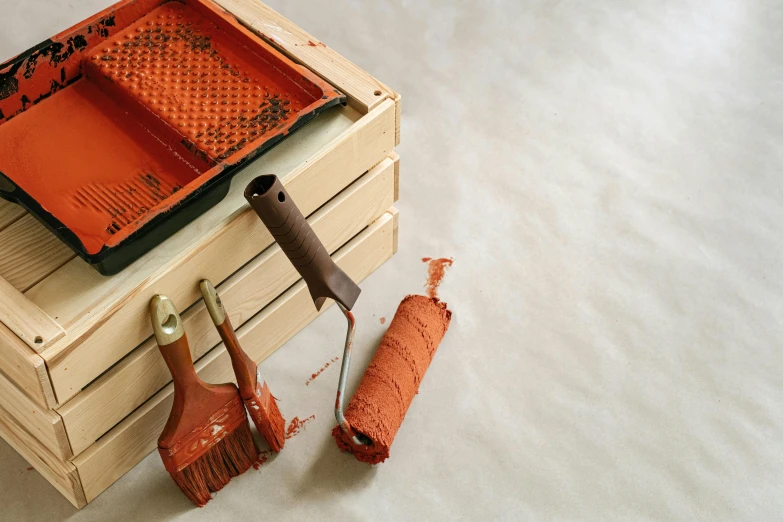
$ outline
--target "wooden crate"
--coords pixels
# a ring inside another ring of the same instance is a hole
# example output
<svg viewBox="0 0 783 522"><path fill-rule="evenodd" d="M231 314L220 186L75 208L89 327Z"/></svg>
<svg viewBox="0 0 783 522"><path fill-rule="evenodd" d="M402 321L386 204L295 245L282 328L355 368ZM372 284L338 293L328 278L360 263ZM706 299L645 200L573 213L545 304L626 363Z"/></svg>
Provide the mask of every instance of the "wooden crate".
<svg viewBox="0 0 783 522"><path fill-rule="evenodd" d="M76 506L81 508L151 451L170 407L171 379L152 338L146 306L154 293L166 293L183 313L194 359L202 376L215 382L233 379L225 352L200 300L197 281L205 276L216 283L240 336L256 361L265 358L316 316L301 280L241 195L244 185L256 175L276 172L326 246L353 277L362 279L396 252L396 212L392 206L398 195L399 159L393 151L399 139L400 96L279 15L256 0L218 0L223 7L287 55L326 79L348 96L349 105L328 111L246 168L234 181L230 193L222 202L120 274L110 277L100 276L19 207L0 202L0 434Z"/></svg>

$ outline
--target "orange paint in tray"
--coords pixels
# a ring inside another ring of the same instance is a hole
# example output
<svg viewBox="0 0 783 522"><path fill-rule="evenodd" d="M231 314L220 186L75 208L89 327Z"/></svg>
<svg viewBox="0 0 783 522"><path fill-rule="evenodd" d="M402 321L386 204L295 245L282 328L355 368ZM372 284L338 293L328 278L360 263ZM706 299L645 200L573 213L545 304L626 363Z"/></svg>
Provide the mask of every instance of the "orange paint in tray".
<svg viewBox="0 0 783 522"><path fill-rule="evenodd" d="M102 273L116 273L226 196L232 176L252 159L268 149L323 110L344 101L344 96L306 69L294 63L253 34L209 0L172 1L126 0L0 66L0 197L20 203Z"/></svg>

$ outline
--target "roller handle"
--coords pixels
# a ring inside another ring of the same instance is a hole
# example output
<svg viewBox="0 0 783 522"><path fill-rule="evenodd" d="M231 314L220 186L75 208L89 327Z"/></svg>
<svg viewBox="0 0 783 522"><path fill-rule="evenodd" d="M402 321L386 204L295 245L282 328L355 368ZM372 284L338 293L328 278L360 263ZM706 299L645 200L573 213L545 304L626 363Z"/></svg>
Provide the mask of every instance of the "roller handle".
<svg viewBox="0 0 783 522"><path fill-rule="evenodd" d="M361 291L357 284L336 265L276 175L265 175L255 178L245 189L245 197L306 283L317 310L320 310L327 298L331 298L340 303L349 310L353 307Z"/></svg>

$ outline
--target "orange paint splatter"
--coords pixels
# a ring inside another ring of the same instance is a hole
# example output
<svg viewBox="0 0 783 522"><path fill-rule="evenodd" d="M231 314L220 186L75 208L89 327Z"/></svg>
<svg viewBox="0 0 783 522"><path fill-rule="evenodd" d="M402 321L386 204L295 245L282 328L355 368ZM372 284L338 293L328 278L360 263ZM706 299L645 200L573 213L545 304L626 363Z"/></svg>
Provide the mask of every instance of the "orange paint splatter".
<svg viewBox="0 0 783 522"><path fill-rule="evenodd" d="M266 463L272 451L266 450L259 452L259 456L258 458L253 464L254 469L257 470L265 463Z"/></svg>
<svg viewBox="0 0 783 522"><path fill-rule="evenodd" d="M287 440L299 434L302 429L304 429L307 423L315 418L315 414L300 421L299 417L294 417L289 424L285 436Z"/></svg>
<svg viewBox="0 0 783 522"><path fill-rule="evenodd" d="M305 384L307 385L314 380L325 370L333 363L339 360L339 357L334 357L329 361L315 373L314 372L308 380L307 380Z"/></svg>
<svg viewBox="0 0 783 522"><path fill-rule="evenodd" d="M427 257L422 258L422 262L429 263L428 274L428 279L425 287L427 290L427 295L431 298L438 298L437 294L438 288L442 281L448 268L452 266L453 262L453 258L441 258L435 259Z"/></svg>
<svg viewBox="0 0 783 522"><path fill-rule="evenodd" d="M381 325L385 324L386 320L386 318L385 317L381 317L379 320L379 321Z"/></svg>

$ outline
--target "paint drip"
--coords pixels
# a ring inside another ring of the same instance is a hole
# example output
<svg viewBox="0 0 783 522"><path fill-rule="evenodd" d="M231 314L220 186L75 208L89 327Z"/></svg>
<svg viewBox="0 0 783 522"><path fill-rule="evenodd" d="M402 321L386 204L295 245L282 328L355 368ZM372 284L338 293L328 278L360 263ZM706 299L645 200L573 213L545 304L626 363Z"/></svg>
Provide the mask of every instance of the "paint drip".
<svg viewBox="0 0 783 522"><path fill-rule="evenodd" d="M429 263L428 274L428 278L425 287L427 291L427 295L431 298L438 298L437 294L438 288L442 281L448 268L450 268L454 262L453 258L441 258L435 259L428 257L422 258L422 262Z"/></svg>
<svg viewBox="0 0 783 522"><path fill-rule="evenodd" d="M417 295L409 295L401 302L389 327L345 412L345 418L353 429L371 439L373 443L369 446L356 446L338 425L332 431L339 448L354 454L358 460L374 464L384 461L389 455L390 447L419 388L422 379L437 349L449 326L452 313L440 299Z"/></svg>

